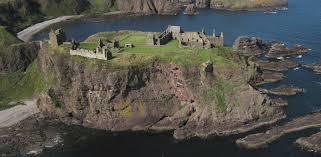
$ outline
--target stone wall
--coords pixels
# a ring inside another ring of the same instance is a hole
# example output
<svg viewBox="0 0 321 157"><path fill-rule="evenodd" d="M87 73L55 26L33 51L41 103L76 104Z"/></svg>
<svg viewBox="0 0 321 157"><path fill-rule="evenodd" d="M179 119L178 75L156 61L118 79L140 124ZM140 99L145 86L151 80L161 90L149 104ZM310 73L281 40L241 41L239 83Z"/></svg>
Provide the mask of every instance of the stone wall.
<svg viewBox="0 0 321 157"><path fill-rule="evenodd" d="M98 59L107 60L107 51L109 50L102 49L102 52L97 52L96 54L96 51L92 50L81 49L78 49L74 50L70 50L70 55L75 55L82 56L88 58L93 58Z"/></svg>

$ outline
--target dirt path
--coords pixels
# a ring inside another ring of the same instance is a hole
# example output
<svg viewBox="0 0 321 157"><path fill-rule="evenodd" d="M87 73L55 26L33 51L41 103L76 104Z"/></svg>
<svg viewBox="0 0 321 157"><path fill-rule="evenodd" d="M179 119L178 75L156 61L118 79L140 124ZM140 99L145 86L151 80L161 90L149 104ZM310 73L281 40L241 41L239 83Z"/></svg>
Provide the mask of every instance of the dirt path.
<svg viewBox="0 0 321 157"><path fill-rule="evenodd" d="M24 104L26 105L18 105L9 109L8 109L1 111L0 112L0 128L7 127L9 127L29 117L30 116L35 114L39 112L39 111L36 104L37 99L31 99L33 100L28 100L24 101Z"/></svg>
<svg viewBox="0 0 321 157"><path fill-rule="evenodd" d="M18 38L26 42L31 40L32 36L44 29L53 24L54 24L65 21L72 19L76 19L81 17L84 15L73 15L69 16L64 16L58 17L54 19L49 20L33 25L25 29L17 34Z"/></svg>

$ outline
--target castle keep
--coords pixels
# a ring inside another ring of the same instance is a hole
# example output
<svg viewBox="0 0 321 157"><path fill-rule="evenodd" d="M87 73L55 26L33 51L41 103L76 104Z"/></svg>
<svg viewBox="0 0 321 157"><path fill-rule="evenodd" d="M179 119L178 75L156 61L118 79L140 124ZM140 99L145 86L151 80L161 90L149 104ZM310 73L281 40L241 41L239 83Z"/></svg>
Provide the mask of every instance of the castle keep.
<svg viewBox="0 0 321 157"><path fill-rule="evenodd" d="M158 35L154 35L149 37L149 41L150 41L152 45L163 45L170 41L171 40L178 40L179 42L180 47L203 48L212 48L222 46L224 46L224 37L223 32L218 36L217 36L214 31L212 36L209 36L205 34L204 29L200 32L184 32L180 26L168 26L167 29L160 34Z"/></svg>

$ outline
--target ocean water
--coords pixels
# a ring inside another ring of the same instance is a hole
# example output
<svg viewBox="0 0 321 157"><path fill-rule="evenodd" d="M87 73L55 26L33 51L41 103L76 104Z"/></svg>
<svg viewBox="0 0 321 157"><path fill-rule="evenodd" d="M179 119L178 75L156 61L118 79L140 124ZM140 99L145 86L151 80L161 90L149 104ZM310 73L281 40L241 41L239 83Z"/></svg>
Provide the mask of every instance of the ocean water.
<svg viewBox="0 0 321 157"><path fill-rule="evenodd" d="M168 25L181 25L185 31L200 31L203 27L209 35L215 28L216 32L224 32L226 45L231 46L236 37L244 35L259 37L265 40L274 40L281 41L290 46L294 44L301 44L310 49L309 53L301 58L292 58L302 64L311 63L321 63L321 0L289 0L289 5L288 9L280 10L273 12L258 12L238 11L234 12L228 11L206 9L200 10L198 15L190 16L180 14L176 16L161 16L157 15L133 17L110 17L95 19L85 19L58 26L63 27L69 39L74 39L81 41L98 32L106 31L125 30L157 31L161 31ZM237 147L234 143L235 137L215 138L211 138L204 140L198 138L182 141L175 141L169 133L158 134L137 132L111 133L96 130L92 130L90 135L84 134L82 140L75 140L74 138L66 136L64 146L54 149L47 150L42 156L49 157L70 157L74 156L87 157L95 156L140 157L193 157L197 156L202 157L273 157L309 157L318 156L318 154L303 151L294 145L293 143L297 137L310 135L319 130L311 129L310 130L287 135L265 148L256 150L248 150ZM306 92L302 94L286 98L289 102L286 112L289 119L312 112L321 110L321 75L316 75L304 68L289 70L286 74L286 79L278 83L263 85L267 88L270 88L285 84L305 88ZM46 31L35 36L33 40L38 40L48 38Z"/></svg>

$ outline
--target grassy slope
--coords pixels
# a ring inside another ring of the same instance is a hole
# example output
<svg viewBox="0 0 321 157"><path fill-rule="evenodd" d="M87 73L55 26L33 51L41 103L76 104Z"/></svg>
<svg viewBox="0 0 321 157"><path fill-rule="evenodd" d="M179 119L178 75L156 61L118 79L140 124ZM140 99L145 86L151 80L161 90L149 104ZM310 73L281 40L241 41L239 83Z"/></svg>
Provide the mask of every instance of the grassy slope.
<svg viewBox="0 0 321 157"><path fill-rule="evenodd" d="M13 102L30 97L35 93L42 91L47 86L42 75L40 73L35 63L32 63L28 68L26 72L19 71L12 73L0 73L0 110L11 106L8 103ZM7 49L9 45L13 45L21 42L20 40L10 33L6 31L4 27L0 27L0 57L6 57L6 53L12 53Z"/></svg>
<svg viewBox="0 0 321 157"><path fill-rule="evenodd" d="M13 106L10 106L15 104L13 103L23 99L29 98L35 94L39 93L47 89L49 85L48 81L46 81L43 75L39 70L35 62L28 67L28 68L26 72L16 72L8 74L0 74L0 110Z"/></svg>
<svg viewBox="0 0 321 157"><path fill-rule="evenodd" d="M21 41L12 34L8 32L5 28L5 27L0 26L0 52L1 54L1 50L6 49L9 45L13 44L18 43Z"/></svg>

